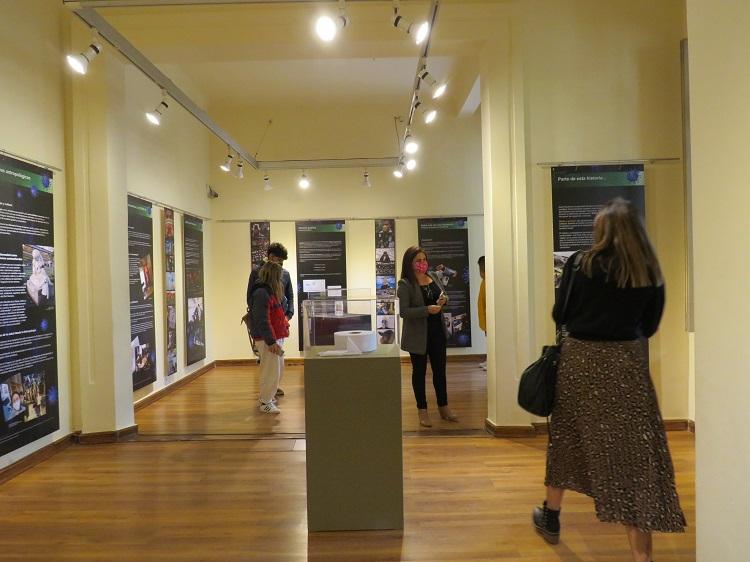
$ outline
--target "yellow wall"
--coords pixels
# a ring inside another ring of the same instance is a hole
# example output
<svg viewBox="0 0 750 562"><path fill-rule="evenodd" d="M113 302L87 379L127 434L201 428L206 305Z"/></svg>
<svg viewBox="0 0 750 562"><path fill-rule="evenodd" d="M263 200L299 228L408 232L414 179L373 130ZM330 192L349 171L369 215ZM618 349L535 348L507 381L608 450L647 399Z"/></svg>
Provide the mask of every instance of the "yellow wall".
<svg viewBox="0 0 750 562"><path fill-rule="evenodd" d="M750 393L748 366L750 362L750 314L747 211L750 206L750 169L747 165L750 122L750 78L747 63L750 58L750 6L747 2L687 0L690 77L690 105L691 117L695 301L696 453L697 553L699 561L741 562L748 559L750 536L746 523L750 494L747 478L750 473L750 448L747 429L747 398Z"/></svg>
<svg viewBox="0 0 750 562"><path fill-rule="evenodd" d="M66 183L65 169L63 73L61 51L62 38L61 34L62 6L56 0L27 0L23 2L8 2L3 5L0 20L0 119L0 149L42 162L63 170L54 172L55 267L56 273L57 356L60 409L60 430L0 458L1 468L70 433L71 429L71 385L68 323L70 314L68 270Z"/></svg>
<svg viewBox="0 0 750 562"><path fill-rule="evenodd" d="M550 168L539 163L667 158L682 157L679 41L684 37L684 9L682 0L615 0L607 2L592 0L554 0L532 0L519 3L518 25L514 33L514 55L522 58L526 112L526 141L531 229L533 322L537 349L554 336L550 313L553 302L552 279L552 219ZM651 340L651 368L665 418L688 418L688 336L685 323L685 242L684 197L681 162L646 164L646 204L647 226L663 266L667 290L667 305L659 333Z"/></svg>

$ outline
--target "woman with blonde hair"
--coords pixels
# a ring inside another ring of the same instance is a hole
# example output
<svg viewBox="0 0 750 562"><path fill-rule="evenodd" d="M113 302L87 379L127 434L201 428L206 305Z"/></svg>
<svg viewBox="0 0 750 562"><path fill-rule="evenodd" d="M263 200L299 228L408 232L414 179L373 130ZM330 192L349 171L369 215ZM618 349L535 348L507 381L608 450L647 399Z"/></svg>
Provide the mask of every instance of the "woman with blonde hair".
<svg viewBox="0 0 750 562"><path fill-rule="evenodd" d="M607 204L597 215L594 224L594 245L577 260L571 256L564 268L559 297L572 282L568 304L563 318L561 298L556 300L553 316L558 326L565 325L570 335L564 340L560 359L554 405L551 416L546 476L546 502L534 510L533 521L537 532L550 543L558 544L560 532L560 511L564 490L572 490L593 497L598 520L625 524L634 562L652 562L652 532L682 532L686 523L676 491L673 466L654 387L650 376L643 338L650 338L657 330L664 307L664 283L658 260L637 212L627 201L618 198Z"/></svg>
<svg viewBox="0 0 750 562"><path fill-rule="evenodd" d="M266 261L258 272L258 278L251 288L251 334L259 350L260 358L259 410L264 413L277 414L281 412L274 401L283 370L283 340L289 336L289 323L282 304L283 293L282 268L277 262Z"/></svg>

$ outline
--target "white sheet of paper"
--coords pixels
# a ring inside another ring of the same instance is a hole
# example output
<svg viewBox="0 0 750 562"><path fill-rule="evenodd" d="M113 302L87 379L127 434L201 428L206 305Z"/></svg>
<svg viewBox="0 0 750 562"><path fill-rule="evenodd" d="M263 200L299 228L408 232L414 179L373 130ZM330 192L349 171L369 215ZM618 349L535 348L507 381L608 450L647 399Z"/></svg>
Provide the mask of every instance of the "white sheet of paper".
<svg viewBox="0 0 750 562"><path fill-rule="evenodd" d="M303 291L307 293L325 292L326 288L326 283L325 279L303 279Z"/></svg>

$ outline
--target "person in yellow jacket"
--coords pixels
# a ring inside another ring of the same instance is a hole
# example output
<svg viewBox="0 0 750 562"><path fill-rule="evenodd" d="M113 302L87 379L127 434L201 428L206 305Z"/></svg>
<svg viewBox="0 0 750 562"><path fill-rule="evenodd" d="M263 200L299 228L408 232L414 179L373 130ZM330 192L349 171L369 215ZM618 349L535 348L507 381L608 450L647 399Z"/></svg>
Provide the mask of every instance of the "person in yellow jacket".
<svg viewBox="0 0 750 562"><path fill-rule="evenodd" d="M486 325L486 298L485 275L485 256L481 256L478 261L478 263L480 274L482 280L480 286L478 300L478 315L479 325L486 335L487 330ZM486 359L479 365L482 370L487 370L487 363Z"/></svg>

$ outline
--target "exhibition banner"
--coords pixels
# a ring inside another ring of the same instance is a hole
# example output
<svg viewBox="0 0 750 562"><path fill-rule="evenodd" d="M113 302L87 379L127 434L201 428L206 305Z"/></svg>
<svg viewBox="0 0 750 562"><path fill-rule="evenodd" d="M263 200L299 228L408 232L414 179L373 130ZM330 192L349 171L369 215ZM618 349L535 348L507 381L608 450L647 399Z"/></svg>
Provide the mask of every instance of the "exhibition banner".
<svg viewBox="0 0 750 562"><path fill-rule="evenodd" d="M189 215L184 215L183 220L185 288L186 332L186 364L190 365L206 357L205 334L204 279L203 236L203 220Z"/></svg>
<svg viewBox="0 0 750 562"><path fill-rule="evenodd" d="M174 211L170 209L163 209L164 254L165 288L166 328L166 376L174 375L177 371L177 341L176 318L176 278L174 235Z"/></svg>
<svg viewBox="0 0 750 562"><path fill-rule="evenodd" d="M59 416L55 300L55 263L53 209L53 173L45 169L0 155L0 400L2 407L0 418L0 455L4 455L59 429Z"/></svg>
<svg viewBox="0 0 750 562"><path fill-rule="evenodd" d="M397 284L396 273L395 220L391 219L376 219L375 224L375 250L376 272L376 294L378 298L376 305L377 314L376 321L376 327L381 344L395 344L396 329L395 324L395 304L391 297L395 297ZM389 297L389 300L380 300L380 297Z"/></svg>
<svg viewBox="0 0 750 562"><path fill-rule="evenodd" d="M419 244L427 253L431 271L439 277L446 289L449 301L443 310L445 320L449 335L448 347L472 347L471 330L471 308L468 227L467 217L457 218L434 218L418 220L418 230Z"/></svg>
<svg viewBox="0 0 750 562"><path fill-rule="evenodd" d="M310 293L317 293L326 292L330 295L335 295L337 290L346 289L346 258L345 221L308 221L296 223L297 276L298 282L297 292L298 302L299 332L301 336L304 332L302 308L302 303L307 300ZM304 337L300 337L299 350L303 350Z"/></svg>
<svg viewBox="0 0 750 562"><path fill-rule="evenodd" d="M156 381L155 311L154 307L152 206L150 202L128 195L128 239L130 303L131 369L134 391Z"/></svg>
<svg viewBox="0 0 750 562"><path fill-rule="evenodd" d="M616 197L620 197L630 201L643 217L645 217L644 169L643 164L624 164L620 165L597 165L552 167L552 190L555 287L559 286L562 270L568 258L577 251L590 248L593 243L593 227L595 216L605 204Z"/></svg>
<svg viewBox="0 0 750 562"><path fill-rule="evenodd" d="M266 221L264 222L251 222L250 227L250 232L251 264L253 267L262 265L266 258L268 249L270 245L270 222Z"/></svg>

